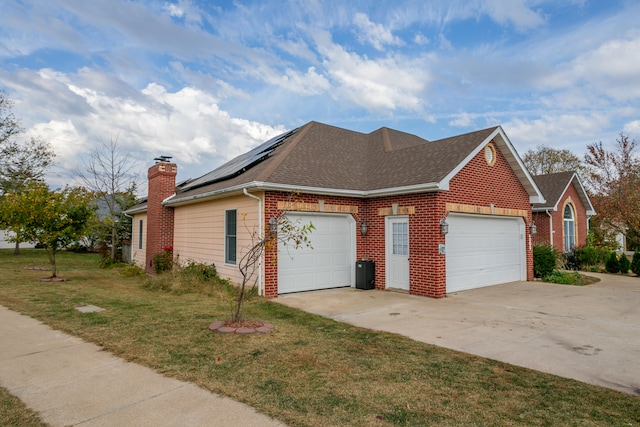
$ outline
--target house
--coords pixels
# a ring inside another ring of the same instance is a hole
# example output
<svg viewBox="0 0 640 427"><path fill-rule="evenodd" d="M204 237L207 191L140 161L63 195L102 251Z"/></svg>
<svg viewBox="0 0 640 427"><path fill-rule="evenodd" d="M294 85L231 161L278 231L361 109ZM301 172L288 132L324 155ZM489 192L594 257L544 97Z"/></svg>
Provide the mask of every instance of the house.
<svg viewBox="0 0 640 427"><path fill-rule="evenodd" d="M313 224L315 229L310 236L312 247L294 250L281 244L265 252L258 280L259 293L270 298L285 293L354 285L356 262L364 259L373 261L375 288L402 290L413 294L439 298L452 292L533 278L532 243L531 237L532 205L545 202L542 195L501 126L431 142L414 135L384 127L368 134L361 133L316 122L309 123L272 139L201 177L175 185L177 165L161 159L148 170L148 199L126 211L133 216L133 260L152 272L152 256L170 245L178 262L214 263L219 273L235 282L241 281L236 263L250 246L252 233L262 233L276 215L286 214L290 220Z"/></svg>
<svg viewBox="0 0 640 427"><path fill-rule="evenodd" d="M15 243L9 241L10 238L16 236L13 233L5 230L0 230L0 249L14 249L16 245ZM19 246L21 249L34 248L35 246L34 244L27 242L21 242Z"/></svg>
<svg viewBox="0 0 640 427"><path fill-rule="evenodd" d="M569 251L573 248L585 245L589 226L589 218L595 215L596 213L578 175L572 171L534 176L534 180L543 194L546 201L542 203L534 203L533 208L533 220L538 231L534 239L535 244L552 245L557 251L564 252Z"/></svg>

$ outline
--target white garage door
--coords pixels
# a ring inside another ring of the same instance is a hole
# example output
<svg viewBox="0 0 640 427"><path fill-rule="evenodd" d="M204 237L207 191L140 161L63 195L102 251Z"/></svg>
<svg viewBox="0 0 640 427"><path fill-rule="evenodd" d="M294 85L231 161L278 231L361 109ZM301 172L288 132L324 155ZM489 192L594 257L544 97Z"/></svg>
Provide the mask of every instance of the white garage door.
<svg viewBox="0 0 640 427"><path fill-rule="evenodd" d="M278 244L278 294L286 293L351 286L355 276L355 222L350 216L332 215L320 215L288 214L289 220L303 224L312 223L315 228L309 235L311 248L306 247L295 249L289 245Z"/></svg>
<svg viewBox="0 0 640 427"><path fill-rule="evenodd" d="M448 293L521 280L526 280L526 254L524 222L521 218L450 214L446 220L449 225L449 232L446 237L446 287Z"/></svg>

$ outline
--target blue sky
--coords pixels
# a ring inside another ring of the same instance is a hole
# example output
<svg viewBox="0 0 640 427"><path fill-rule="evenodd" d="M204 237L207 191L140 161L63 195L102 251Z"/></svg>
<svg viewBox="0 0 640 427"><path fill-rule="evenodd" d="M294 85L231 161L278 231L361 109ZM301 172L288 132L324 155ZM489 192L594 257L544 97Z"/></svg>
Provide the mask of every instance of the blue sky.
<svg viewBox="0 0 640 427"><path fill-rule="evenodd" d="M275 135L313 120L367 133L386 126L433 140L501 124L521 155L540 144L569 149L582 157L587 144L601 140L610 148L621 131L640 141L640 1L575 0L464 0L367 1L349 0L235 1L5 0L0 3L0 86L15 102L14 113L21 118L28 135L38 135L51 142L58 155L56 168L48 178L54 186L74 181L71 172L99 141L117 139L121 149L139 163L142 174L159 154L170 155L179 166L179 179L199 176Z"/></svg>

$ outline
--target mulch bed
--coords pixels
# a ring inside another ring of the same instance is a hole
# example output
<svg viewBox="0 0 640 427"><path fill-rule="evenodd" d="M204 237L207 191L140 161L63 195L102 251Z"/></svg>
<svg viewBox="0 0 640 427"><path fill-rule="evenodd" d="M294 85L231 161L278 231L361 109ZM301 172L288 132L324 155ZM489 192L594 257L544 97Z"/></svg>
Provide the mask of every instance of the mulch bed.
<svg viewBox="0 0 640 427"><path fill-rule="evenodd" d="M214 321L209 327L210 330L220 332L218 333L233 334L238 334L267 333L274 329L274 325L257 319L243 319L239 321L228 320L224 321Z"/></svg>

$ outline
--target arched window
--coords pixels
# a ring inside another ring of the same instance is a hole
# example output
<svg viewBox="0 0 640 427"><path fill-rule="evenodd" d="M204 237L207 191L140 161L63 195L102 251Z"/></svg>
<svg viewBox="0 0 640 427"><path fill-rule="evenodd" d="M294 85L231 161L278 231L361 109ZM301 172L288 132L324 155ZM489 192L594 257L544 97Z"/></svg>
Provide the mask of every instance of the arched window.
<svg viewBox="0 0 640 427"><path fill-rule="evenodd" d="M575 247L575 218L574 211L571 204L567 204L564 210L564 250L569 251Z"/></svg>

